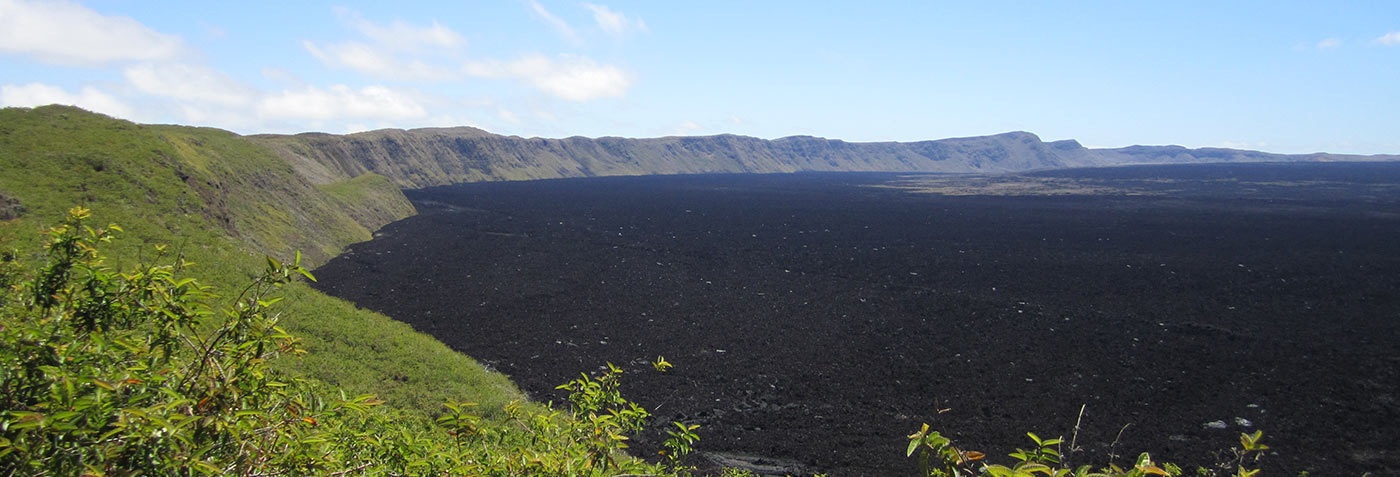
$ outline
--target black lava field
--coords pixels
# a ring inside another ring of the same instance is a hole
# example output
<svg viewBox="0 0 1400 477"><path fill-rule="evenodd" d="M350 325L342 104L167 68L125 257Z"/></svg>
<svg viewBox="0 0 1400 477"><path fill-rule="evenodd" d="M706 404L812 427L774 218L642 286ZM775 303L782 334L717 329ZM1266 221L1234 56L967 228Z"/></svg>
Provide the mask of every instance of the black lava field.
<svg viewBox="0 0 1400 477"><path fill-rule="evenodd" d="M1400 466L1400 163L1133 167L1049 172L1015 177L1083 186L1092 194L940 195L887 187L955 177L863 174L657 176L469 184L407 192L421 214L388 226L316 271L319 289L397 318L510 376L536 400L563 401L556 386L610 362L625 368L623 395L654 411L653 428L635 440L637 455L652 455L671 420L703 425L696 463L716 462L837 475L912 475L915 464L904 456L906 437L927 422L964 448L987 452L993 462L1008 462L1007 453L1032 444L1024 432L1070 438L1084 405L1075 463L1105 464L1111 451L1121 466L1142 451L1190 470L1224 459L1242 431L1262 430L1271 449L1262 464L1269 475L1390 473ZM676 368L659 374L648 363L661 354Z"/></svg>

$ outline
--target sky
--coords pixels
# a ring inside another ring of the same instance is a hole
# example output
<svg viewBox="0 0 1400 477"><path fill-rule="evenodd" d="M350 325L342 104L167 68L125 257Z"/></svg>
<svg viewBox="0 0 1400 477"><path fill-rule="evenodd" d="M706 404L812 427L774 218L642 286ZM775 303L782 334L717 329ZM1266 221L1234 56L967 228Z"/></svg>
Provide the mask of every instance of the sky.
<svg viewBox="0 0 1400 477"><path fill-rule="evenodd" d="M855 141L911 141L1029 131L1047 140L1076 139L1088 147L1177 144L1192 147L1228 147L1290 153L1400 154L1400 2L1232 1L1121 2L1115 1L934 2L499 0L439 2L201 1L94 0L85 2L0 0L0 105L26 107L52 103L68 104L138 122L210 126L242 133L348 132L385 128L473 126L500 134L530 137L707 135L729 133L767 138L808 135Z"/></svg>

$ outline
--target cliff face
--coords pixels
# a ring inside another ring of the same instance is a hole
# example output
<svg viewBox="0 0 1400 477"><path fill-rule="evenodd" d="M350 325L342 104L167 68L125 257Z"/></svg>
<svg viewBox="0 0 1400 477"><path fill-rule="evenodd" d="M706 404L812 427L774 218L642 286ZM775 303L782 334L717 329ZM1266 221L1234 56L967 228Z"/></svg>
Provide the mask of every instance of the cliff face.
<svg viewBox="0 0 1400 477"><path fill-rule="evenodd" d="M463 127L373 131L346 135L317 134L248 136L286 158L303 176L316 183L338 182L371 172L388 177L401 187L416 188L464 182L620 175L706 173L763 173L813 171L859 171L985 173L1149 163L1329 160L1396 160L1397 156L1284 155L1225 149L1188 149L1177 146L1088 149L1072 140L1045 143L1032 133L1014 132L990 136L915 142L856 143L805 136L769 140L733 135L631 139L614 137L549 139L495 135L478 129Z"/></svg>
<svg viewBox="0 0 1400 477"><path fill-rule="evenodd" d="M371 238L372 230L415 213L396 183L375 174L359 174L353 179L313 182L303 177L279 155L230 132L207 128L136 124L66 106L47 106L36 108L0 108L0 227L7 221L36 222L36 228L50 223L75 204L90 204L103 220L122 224L135 236L155 242L218 244L236 243L250 253L270 254L283 258L300 249L313 266L338 254L343 246Z"/></svg>
<svg viewBox="0 0 1400 477"><path fill-rule="evenodd" d="M303 134L292 136L249 136L286 158L305 177L317 183L337 182L371 172L391 178L401 187L417 188L463 182L619 175L710 173L765 173L811 171L969 172L1000 172L1097 165L1091 152L1073 141L1045 143L1031 133L1015 132L992 136L906 143L857 143L803 136L769 140L733 135L631 139L613 137L550 139L501 136L470 128L385 130L345 135Z"/></svg>

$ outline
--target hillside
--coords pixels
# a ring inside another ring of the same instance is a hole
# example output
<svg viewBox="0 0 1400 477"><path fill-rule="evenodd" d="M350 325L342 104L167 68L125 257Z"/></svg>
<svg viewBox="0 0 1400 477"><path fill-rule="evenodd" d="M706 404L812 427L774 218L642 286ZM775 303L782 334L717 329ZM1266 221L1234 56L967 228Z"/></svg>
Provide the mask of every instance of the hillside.
<svg viewBox="0 0 1400 477"><path fill-rule="evenodd" d="M1177 146L1138 146L1116 149L1089 149L1072 140L1045 142L1032 133L1013 132L989 136L914 142L856 143L799 135L772 140L733 135L631 139L614 137L550 139L495 135L473 127L402 130L390 129L343 135L316 134L248 136L252 141L263 144L290 162L302 176L315 183L340 181L367 173L382 174L406 189L478 181L651 174L731 173L775 173L805 171L848 171L990 173L1132 164L1217 162L1398 160L1400 156L1288 155L1218 148L1189 149Z"/></svg>
<svg viewBox="0 0 1400 477"><path fill-rule="evenodd" d="M415 213L412 206L387 178L373 174L315 184L301 177L290 165L261 146L228 131L192 127L141 125L61 105L30 109L10 108L0 110L0 245L2 249L38 250L41 230L59 223L67 208L80 204L94 210L94 223L117 223L125 229L110 252L120 268L154 259L154 244L163 244L197 264L201 280L225 292L244 283L262 267L264 254L286 259L301 250L311 267L337 255L345 245L370 239L372 230ZM397 322L301 286L288 287L284 325L307 346L309 357L274 363L283 370L320 379L353 392L370 392L404 408L435 409L448 397L497 404L521 396L503 375L488 373L474 361Z"/></svg>
<svg viewBox="0 0 1400 477"><path fill-rule="evenodd" d="M1190 149L1174 146L1089 149L1072 140L1045 142L1027 132L905 143L855 143L811 137L790 137L772 140L732 135L702 137L525 139L465 127L374 131L344 135L320 134L242 136L211 128L137 124L66 106L0 109L0 240L17 249L38 243L37 231L56 223L72 204L94 208L97 221L121 223L128 231L118 258L129 263L148 256L148 245L165 242L203 265L212 283L233 284L248 278L264 254L285 258L299 249L312 267L325 262L349 244L370 239L372 230L415 213L400 189L465 182L590 176L730 172L858 171L1001 172L1119 164L1266 161L1398 160L1400 156L1284 155L1225 149ZM519 394L502 377L485 373L475 362L381 315L365 312L302 287L292 287L291 331L307 341L312 357L278 364L288 370L314 374L331 383L378 394L404 407L435 408L444 397L475 397L479 383L500 396Z"/></svg>
<svg viewBox="0 0 1400 477"><path fill-rule="evenodd" d="M0 240L17 248L37 244L37 231L56 223L72 204L93 208L97 221L121 223L128 231L117 258L130 262L146 257L149 244L166 243L204 265L212 283L237 284L258 268L263 254L286 258L299 249L313 267L338 254L345 245L370 239L372 230L416 213L400 190L461 182L591 176L725 172L852 171L997 172L1118 164L1267 161L1398 160L1400 156L1284 155L1225 149L1190 149L1174 146L1089 149L1072 140L1045 142L1028 132L906 143L855 143L811 137L792 137L770 140L732 135L701 137L524 139L465 127L375 131L345 135L319 134L241 136L212 128L137 124L66 106L0 109ZM478 382L507 395L518 394L499 376L490 377L473 361L383 316L364 312L301 287L294 287L292 331L305 339L313 357L278 365L360 391L373 391L402 406L435 408L443 397L473 396Z"/></svg>
<svg viewBox="0 0 1400 477"><path fill-rule="evenodd" d="M1372 160L1400 160L1400 156L1281 155L1224 149L1188 149L1175 146L1089 149L1072 140L1048 142L1026 132L909 143L854 143L810 137L792 137L770 140L731 135L703 137L525 139L468 128L384 130L346 135L319 134L242 136L218 129L165 125L141 125L66 106L0 109L0 251L25 250L21 262L39 263L39 232L60 222L71 205L90 207L95 224L117 223L126 230L107 252L116 269L157 259L154 245L169 244L168 250L198 264L197 278L229 297L263 267L263 254L286 259L301 250L309 268L327 262L350 244L369 240L379 228L417 213L401 190L464 182L599 176L736 172L767 173L809 171L1006 172L1134 163ZM282 326L301 341L308 355L274 361L277 370L315 379L350 393L374 393L392 406L420 417L438 412L448 399L478 403L486 418L502 418L502 405L525 396L508 378L404 324L299 284L283 289Z"/></svg>

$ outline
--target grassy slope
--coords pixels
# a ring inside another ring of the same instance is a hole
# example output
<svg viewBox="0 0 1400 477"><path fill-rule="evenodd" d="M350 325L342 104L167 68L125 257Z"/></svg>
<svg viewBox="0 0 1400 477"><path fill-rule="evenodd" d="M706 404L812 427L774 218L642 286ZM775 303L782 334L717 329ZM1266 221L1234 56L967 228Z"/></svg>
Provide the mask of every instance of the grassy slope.
<svg viewBox="0 0 1400 477"><path fill-rule="evenodd" d="M314 265L333 256L345 245L370 238L370 230L413 213L412 207L387 178L371 175L316 186L299 176L290 165L261 146L229 132L204 128L138 125L69 107L50 106L32 109L9 108L0 110L0 195L18 199L24 211L18 219L0 223L0 241L6 249L37 250L38 231L57 223L68 207L81 204L94 210L95 223L117 223L127 230L109 250L119 266L153 258L153 243L166 243L197 263L199 278L227 292L261 269L263 254L286 257L300 249ZM303 339L309 354L303 358L289 358L275 364L285 371L315 377L355 393L375 393L397 407L432 411L448 398L478 402L488 411L522 395L504 376L485 371L479 364L405 325L299 285L288 288L283 326Z"/></svg>

